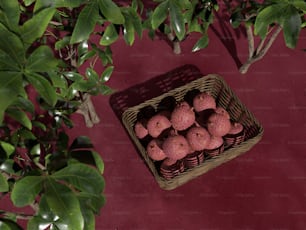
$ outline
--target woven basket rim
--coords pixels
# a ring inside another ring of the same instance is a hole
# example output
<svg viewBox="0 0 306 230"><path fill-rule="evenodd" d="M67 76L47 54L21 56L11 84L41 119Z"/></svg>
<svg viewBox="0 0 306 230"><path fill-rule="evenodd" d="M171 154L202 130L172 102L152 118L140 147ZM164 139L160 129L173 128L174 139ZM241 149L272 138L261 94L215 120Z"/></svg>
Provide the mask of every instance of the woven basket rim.
<svg viewBox="0 0 306 230"><path fill-rule="evenodd" d="M264 130L262 126L252 113L245 106L235 94L220 75L216 74L208 74L177 88L171 90L158 96L145 101L135 106L130 107L124 111L121 118L124 125L136 147L149 168L155 179L161 188L167 190L171 190L186 183L187 182L228 161L246 152L254 146L262 137ZM217 82L221 84L225 91L229 93L233 100L244 112L258 130L255 136L252 137L243 142L239 145L224 151L221 155L205 161L200 165L186 171L170 180L168 180L159 175L152 161L148 156L144 147L136 136L133 130L134 124L131 124L129 120L131 116L135 119L139 110L147 106L152 106L156 109L158 103L164 98L170 96L174 97L179 93L190 90L189 86L194 87L198 84L207 82L208 81Z"/></svg>

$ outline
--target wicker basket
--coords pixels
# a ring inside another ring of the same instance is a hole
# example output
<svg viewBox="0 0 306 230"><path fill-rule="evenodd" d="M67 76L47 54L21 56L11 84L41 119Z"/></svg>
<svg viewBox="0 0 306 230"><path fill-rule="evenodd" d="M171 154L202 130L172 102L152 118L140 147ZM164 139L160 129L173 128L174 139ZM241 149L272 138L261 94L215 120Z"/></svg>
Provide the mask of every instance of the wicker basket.
<svg viewBox="0 0 306 230"><path fill-rule="evenodd" d="M263 127L241 102L221 77L214 74L210 74L167 92L161 95L148 100L135 106L128 108L122 115L122 121L130 136L153 175L161 188L167 190L173 189L191 180L224 163L246 152L250 149L261 139L263 132ZM217 105L222 107L228 111L232 121L239 122L245 127L245 138L243 142L236 146L228 148L219 155L207 160L205 159L203 163L191 169L186 169L184 172L169 180L162 177L159 173L158 166L149 157L146 152L145 147L136 136L134 130L134 125L137 120L137 116L142 109L149 106L157 109L162 100L167 97L174 97L178 101L184 100L187 93L196 90L203 92L208 92L216 99Z"/></svg>

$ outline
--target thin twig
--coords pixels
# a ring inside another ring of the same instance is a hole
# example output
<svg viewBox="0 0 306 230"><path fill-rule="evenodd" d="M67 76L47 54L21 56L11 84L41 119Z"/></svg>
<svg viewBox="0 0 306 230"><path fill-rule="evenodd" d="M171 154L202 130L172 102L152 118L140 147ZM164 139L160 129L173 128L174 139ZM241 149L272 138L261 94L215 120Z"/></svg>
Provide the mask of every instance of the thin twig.
<svg viewBox="0 0 306 230"><path fill-rule="evenodd" d="M31 219L34 216L30 214L19 213L9 212L1 210L0 211L0 215L3 216L14 216L18 219L27 220Z"/></svg>
<svg viewBox="0 0 306 230"><path fill-rule="evenodd" d="M180 54L181 52L180 42L176 40L175 35L174 37L173 33L169 33L168 32L167 37L172 43L173 47L173 52L176 54Z"/></svg>
<svg viewBox="0 0 306 230"><path fill-rule="evenodd" d="M35 203L30 204L30 207L36 212L38 212L39 208L39 207L38 203L34 202Z"/></svg>
<svg viewBox="0 0 306 230"><path fill-rule="evenodd" d="M249 15L245 15L245 19L244 17L243 21L248 21L252 18L257 16L257 13L253 13Z"/></svg>
<svg viewBox="0 0 306 230"><path fill-rule="evenodd" d="M0 173L4 176L6 180L10 179L10 175L4 171L0 170Z"/></svg>
<svg viewBox="0 0 306 230"><path fill-rule="evenodd" d="M100 119L96 112L95 108L91 99L91 96L88 94L87 93L88 99L86 101L88 110L91 120L93 124L96 124L100 122Z"/></svg>
<svg viewBox="0 0 306 230"><path fill-rule="evenodd" d="M270 28L267 33L265 37L261 39L259 45L258 44L257 48L255 52L255 55L258 55L262 50L266 41L266 39L271 32L272 32L273 28Z"/></svg>
<svg viewBox="0 0 306 230"><path fill-rule="evenodd" d="M254 54L254 38L253 33L252 26L247 26L246 29L247 38L248 42L249 54L249 58L251 58Z"/></svg>
<svg viewBox="0 0 306 230"><path fill-rule="evenodd" d="M256 55L258 55L261 51L264 46L264 45L266 41L266 37L264 38L262 38L259 43L256 49L255 54Z"/></svg>
<svg viewBox="0 0 306 230"><path fill-rule="evenodd" d="M278 26L275 30L266 44L258 54L254 56L254 59L256 59L256 61L262 58L267 52L269 50L273 43L276 39L279 33L281 32L282 28L281 26Z"/></svg>
<svg viewBox="0 0 306 230"><path fill-rule="evenodd" d="M52 25L57 26L63 26L63 24L59 22L53 21L48 22Z"/></svg>
<svg viewBox="0 0 306 230"><path fill-rule="evenodd" d="M37 167L43 171L46 171L46 167L40 163L38 162L34 162Z"/></svg>
<svg viewBox="0 0 306 230"><path fill-rule="evenodd" d="M242 74L246 73L251 64L252 64L257 61L258 61L264 57L281 31L283 27L279 26L273 31L273 33L266 44L263 47L258 53L254 55L250 58L241 66L239 70Z"/></svg>
<svg viewBox="0 0 306 230"><path fill-rule="evenodd" d="M95 68L94 67L99 59L99 56L97 55L96 54L93 60L90 64L91 68Z"/></svg>
<svg viewBox="0 0 306 230"><path fill-rule="evenodd" d="M53 38L58 39L58 37L51 31L47 29L46 32L47 37L48 36L52 36Z"/></svg>
<svg viewBox="0 0 306 230"><path fill-rule="evenodd" d="M93 123L90 118L88 111L88 109L87 104L86 106L83 102L79 107L77 111L76 112L76 113L80 114L84 117L85 123L87 127L93 127Z"/></svg>

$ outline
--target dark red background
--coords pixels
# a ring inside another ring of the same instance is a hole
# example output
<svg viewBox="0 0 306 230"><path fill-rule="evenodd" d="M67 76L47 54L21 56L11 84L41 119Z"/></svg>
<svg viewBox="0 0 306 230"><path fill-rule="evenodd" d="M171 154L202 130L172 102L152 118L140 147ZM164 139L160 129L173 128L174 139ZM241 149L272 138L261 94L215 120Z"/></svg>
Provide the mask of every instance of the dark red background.
<svg viewBox="0 0 306 230"><path fill-rule="evenodd" d="M82 118L78 114L74 118L76 125L72 135L87 135L92 139L97 150L104 159L106 187L105 194L107 201L96 221L96 230L154 230L158 229L173 230L285 230L289 229L299 230L306 229L306 77L306 53L300 50L306 47L306 32L302 32L297 48L293 50L286 48L281 34L264 59L252 66L247 74L241 75L238 71L234 56L242 62L248 57L246 38L240 33L236 33L229 26L225 34L217 21L213 29L209 30L210 44L207 48L197 53L191 53L191 48L197 39L197 35L192 36L182 43L182 55L175 55L165 41L157 39L153 42L145 35L141 40L137 39L132 47L127 46L122 39L112 46L114 57L115 70L108 85L120 91L186 64L192 64L198 67L203 74L214 73L221 75L236 94L262 124L265 130L263 140L247 153L211 171L172 191L161 190L137 153L127 134L109 103L110 96L99 96L94 98L94 103L102 122L91 129L86 128ZM9 205L3 202L0 206Z"/></svg>

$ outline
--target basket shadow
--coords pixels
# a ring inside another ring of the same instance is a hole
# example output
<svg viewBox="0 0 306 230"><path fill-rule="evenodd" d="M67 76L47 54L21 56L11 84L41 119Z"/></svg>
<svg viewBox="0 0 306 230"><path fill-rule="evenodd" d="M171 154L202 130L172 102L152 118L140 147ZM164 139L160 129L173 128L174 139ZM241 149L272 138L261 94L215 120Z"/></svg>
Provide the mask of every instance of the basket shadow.
<svg viewBox="0 0 306 230"><path fill-rule="evenodd" d="M202 77L203 75L197 67L191 64L187 64L179 67L166 73L152 78L142 83L137 84L130 87L124 90L115 93L110 96L109 103L113 111L121 123L121 117L124 111L128 108L134 106L143 102L147 100L158 96L172 89L176 88L196 79Z"/></svg>

